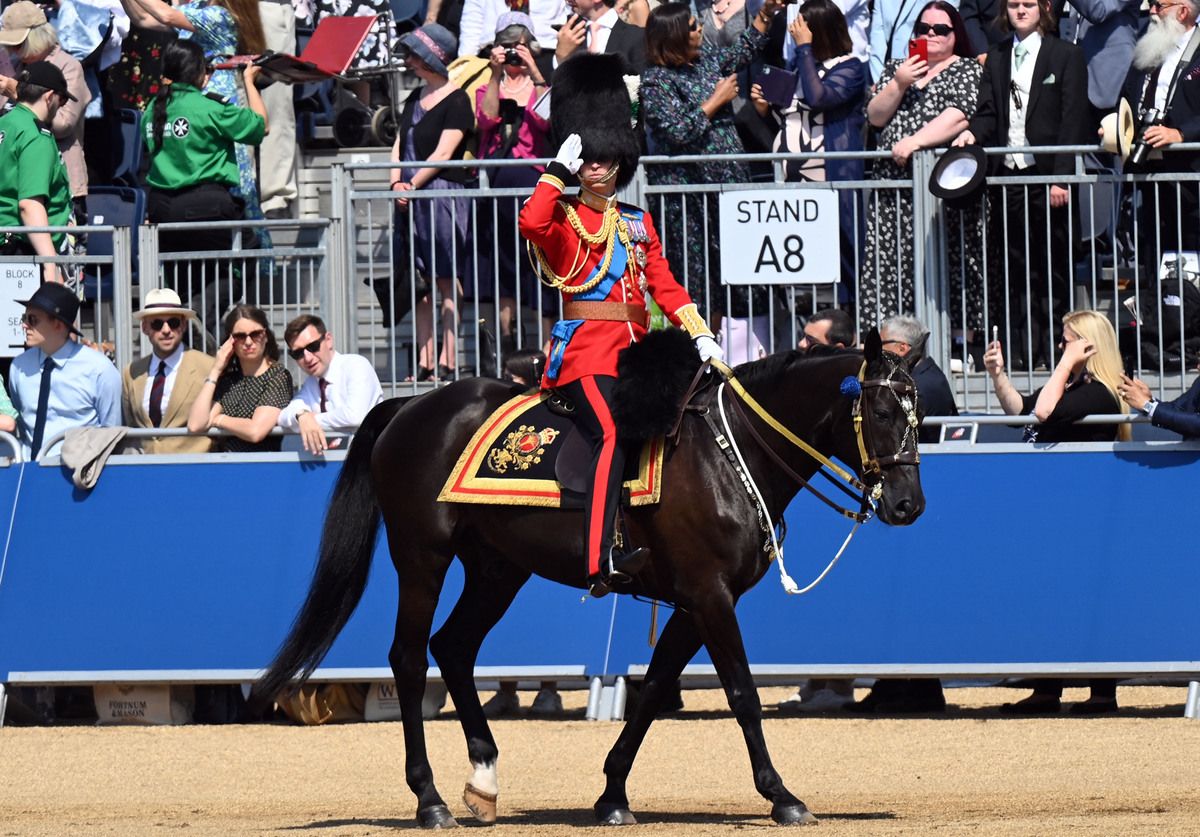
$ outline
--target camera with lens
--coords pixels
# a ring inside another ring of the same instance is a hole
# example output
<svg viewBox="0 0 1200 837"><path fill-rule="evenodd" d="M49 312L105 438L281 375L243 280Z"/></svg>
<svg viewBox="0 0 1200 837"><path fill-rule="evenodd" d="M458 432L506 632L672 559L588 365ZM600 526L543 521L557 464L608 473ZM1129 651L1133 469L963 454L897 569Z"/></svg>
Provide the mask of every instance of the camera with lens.
<svg viewBox="0 0 1200 837"><path fill-rule="evenodd" d="M511 66L523 66L524 63L518 51L515 47L510 46L505 48L505 57L504 64Z"/></svg>
<svg viewBox="0 0 1200 837"><path fill-rule="evenodd" d="M1156 108L1149 108L1143 118L1141 131L1130 155L1130 162L1135 165L1141 165L1145 160L1149 152L1154 149L1146 142L1145 133L1148 128L1161 124L1165 115Z"/></svg>

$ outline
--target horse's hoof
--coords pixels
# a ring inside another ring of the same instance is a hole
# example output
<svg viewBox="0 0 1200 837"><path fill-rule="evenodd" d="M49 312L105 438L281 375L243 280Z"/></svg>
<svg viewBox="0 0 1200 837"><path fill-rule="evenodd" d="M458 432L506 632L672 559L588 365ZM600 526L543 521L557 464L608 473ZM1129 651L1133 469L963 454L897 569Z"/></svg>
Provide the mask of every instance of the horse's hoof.
<svg viewBox="0 0 1200 837"><path fill-rule="evenodd" d="M817 824L818 820L807 808L802 801L790 804L777 804L773 806L771 814L774 823L782 825L808 825Z"/></svg>
<svg viewBox="0 0 1200 837"><path fill-rule="evenodd" d="M463 793L463 801L476 819L485 824L492 824L496 822L497 816L497 795L484 792L467 783Z"/></svg>
<svg viewBox="0 0 1200 837"><path fill-rule="evenodd" d="M438 829L455 828L458 824L445 804L438 804L417 812L417 819L421 828L428 829Z"/></svg>
<svg viewBox="0 0 1200 837"><path fill-rule="evenodd" d="M597 822L601 825L633 825L637 822L634 816L627 806L615 803L597 802L594 807Z"/></svg>

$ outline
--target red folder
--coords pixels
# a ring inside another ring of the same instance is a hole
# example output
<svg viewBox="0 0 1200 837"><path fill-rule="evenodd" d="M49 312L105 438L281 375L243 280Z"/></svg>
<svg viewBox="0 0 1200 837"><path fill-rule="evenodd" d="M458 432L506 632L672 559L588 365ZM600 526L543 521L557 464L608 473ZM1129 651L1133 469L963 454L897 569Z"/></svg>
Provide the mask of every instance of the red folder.
<svg viewBox="0 0 1200 837"><path fill-rule="evenodd" d="M312 36L299 57L278 53L267 53L253 62L263 68L263 74L275 80L290 83L301 83L320 80L343 75L356 55L378 17L372 15L349 17L325 17L321 18Z"/></svg>

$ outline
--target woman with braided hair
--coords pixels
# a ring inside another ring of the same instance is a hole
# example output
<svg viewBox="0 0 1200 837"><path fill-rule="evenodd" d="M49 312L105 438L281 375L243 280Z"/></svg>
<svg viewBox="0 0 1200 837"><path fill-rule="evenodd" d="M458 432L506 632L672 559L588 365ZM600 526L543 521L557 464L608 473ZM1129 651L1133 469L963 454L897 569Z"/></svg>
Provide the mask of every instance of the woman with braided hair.
<svg viewBox="0 0 1200 837"><path fill-rule="evenodd" d="M724 356L692 300L671 274L649 212L616 201L616 190L631 181L639 161L637 138L632 127L630 101L617 55L578 54L562 64L555 75L552 133L565 139L520 214L519 224L541 271L543 281L562 293L564 318L553 327L542 389L558 389L574 406L574 420L591 448L592 465L585 503L584 543L590 592L599 598L615 584L626 582L647 557L645 549L620 554L613 549L614 521L626 455L612 418L611 402L619 351L645 336L648 317L646 298L650 294L674 325L684 328L694 339L702 361ZM564 190L578 181L578 197L565 197Z"/></svg>

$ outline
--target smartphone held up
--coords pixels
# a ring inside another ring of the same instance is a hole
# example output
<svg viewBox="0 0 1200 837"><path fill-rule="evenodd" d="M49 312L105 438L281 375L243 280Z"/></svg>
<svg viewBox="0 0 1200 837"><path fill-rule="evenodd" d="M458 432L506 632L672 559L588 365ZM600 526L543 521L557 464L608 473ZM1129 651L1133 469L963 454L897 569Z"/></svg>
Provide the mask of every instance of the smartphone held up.
<svg viewBox="0 0 1200 837"><path fill-rule="evenodd" d="M928 42L925 38L910 39L909 46L909 57L916 57L923 61L928 62Z"/></svg>

